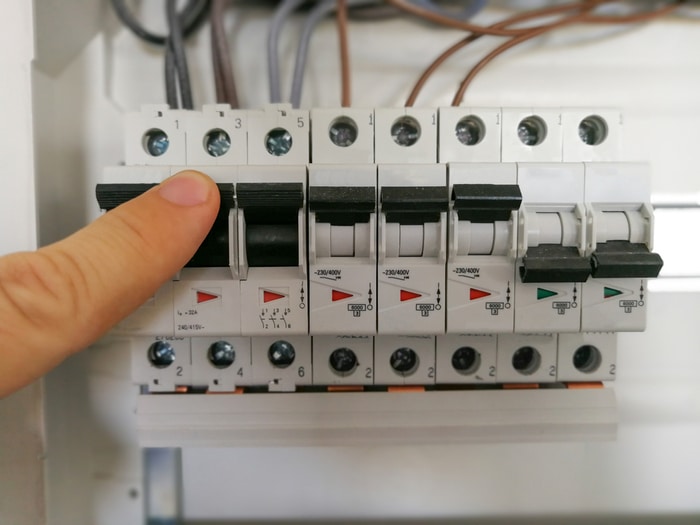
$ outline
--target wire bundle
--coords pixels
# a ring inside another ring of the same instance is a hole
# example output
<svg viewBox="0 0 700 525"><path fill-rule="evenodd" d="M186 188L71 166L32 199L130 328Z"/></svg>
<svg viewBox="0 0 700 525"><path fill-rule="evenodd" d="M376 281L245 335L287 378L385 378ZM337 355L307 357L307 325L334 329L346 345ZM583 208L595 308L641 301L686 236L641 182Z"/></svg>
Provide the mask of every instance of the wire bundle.
<svg viewBox="0 0 700 525"><path fill-rule="evenodd" d="M467 89L478 73L491 61L512 47L556 29L575 24L620 24L645 22L667 14L678 8L684 0L672 2L650 11L643 11L629 15L605 16L591 14L600 5L613 2L613 0L588 0L539 9L519 14L487 27L464 23L425 11L404 0L387 0L388 3L408 12L443 25L465 29L472 33L443 52L423 73L413 88L406 102L406 106L412 106L426 82L441 64L458 51L485 35L510 36L511 38L490 52L471 69L460 85L452 101L453 107L461 104ZM547 24L517 28L511 27L521 23L567 12L574 13Z"/></svg>
<svg viewBox="0 0 700 525"><path fill-rule="evenodd" d="M348 32L349 18L373 20L409 14L427 22L468 32L466 36L439 55L424 71L409 94L405 106L412 106L429 79L446 60L475 41L486 35L507 38L473 66L462 81L452 101L453 106L460 105L474 78L493 60L513 47L554 30L576 24L628 24L648 21L669 13L683 4L685 0L672 0L654 8L623 15L604 15L595 13L603 4L630 4L621 0L581 0L523 12L488 26L475 24L470 20L486 6L486 0L474 0L460 3L457 9L447 9L434 0L314 0L281 0L270 21L267 40L267 64L271 103L283 102L280 76L279 43L282 27L292 15L307 4L311 5L303 25L296 53L289 100L294 107L300 107L305 73L312 36L320 21L335 13L338 34L341 77L341 106L351 105L351 74ZM224 26L224 17L228 0L188 0L180 13L176 12L176 0L166 0L166 15L169 33L165 35L156 34L144 28L126 7L126 0L111 0L114 10L123 23L139 38L151 44L165 47L165 81L167 102L173 108L193 109L192 92L184 44L185 39L197 29L208 13L211 25L211 51L217 102L227 103L236 109L239 105L228 41Z"/></svg>
<svg viewBox="0 0 700 525"><path fill-rule="evenodd" d="M184 44L184 40L198 29L205 18L210 6L210 0L189 0L180 13L176 12L176 0L166 0L166 16L169 31L169 35L159 35L144 28L127 7L125 0L111 0L112 5L115 12L123 24L127 27L139 38L148 43L159 46L165 46L165 77L166 99L171 108L194 109L191 85Z"/></svg>

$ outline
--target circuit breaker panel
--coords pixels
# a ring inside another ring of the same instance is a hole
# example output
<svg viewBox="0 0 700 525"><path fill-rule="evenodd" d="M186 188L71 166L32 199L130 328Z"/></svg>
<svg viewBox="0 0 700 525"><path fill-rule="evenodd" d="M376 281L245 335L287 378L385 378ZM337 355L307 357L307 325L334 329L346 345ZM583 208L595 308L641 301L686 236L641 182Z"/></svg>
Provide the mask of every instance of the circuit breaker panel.
<svg viewBox="0 0 700 525"><path fill-rule="evenodd" d="M658 276L663 261L653 251L653 222L647 166L617 160L622 117L612 110L543 108L333 109L301 111L282 104L251 112L214 104L199 111L173 111L164 106L149 106L127 118L125 166L107 168L96 193L101 208L107 211L187 167L212 176L221 190L221 210L208 237L188 265L113 332L131 345L133 379L144 393L229 393L371 391L473 389L476 384L498 389L601 384L616 377L616 332L645 330L646 279Z"/></svg>

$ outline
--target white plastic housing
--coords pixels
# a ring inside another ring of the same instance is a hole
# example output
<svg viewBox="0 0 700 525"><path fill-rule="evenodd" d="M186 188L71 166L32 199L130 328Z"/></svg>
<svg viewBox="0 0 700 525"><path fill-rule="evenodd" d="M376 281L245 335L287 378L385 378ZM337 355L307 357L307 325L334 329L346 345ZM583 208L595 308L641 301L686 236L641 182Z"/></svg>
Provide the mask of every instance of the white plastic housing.
<svg viewBox="0 0 700 525"><path fill-rule="evenodd" d="M438 158L440 163L467 162L499 162L501 158L501 108L461 107L440 107L439 112L439 141ZM460 139L457 133L457 128L460 123L476 125L477 132L480 136L478 141L473 133L471 139L477 141L473 144Z"/></svg>
<svg viewBox="0 0 700 525"><path fill-rule="evenodd" d="M497 335L445 335L436 337L436 383L441 384L491 384L496 382L497 372ZM453 354L462 347L471 348L477 352L477 356L472 366L464 370L457 370L453 365Z"/></svg>
<svg viewBox="0 0 700 525"><path fill-rule="evenodd" d="M447 333L511 333L514 327L515 267L517 211L512 213L510 221L486 224L474 224L468 221L460 221L456 211L452 210L450 217L447 272ZM517 184L516 164L510 163L489 163L461 164L451 163L449 167L450 195L455 184ZM487 254L472 254L482 232L492 236Z"/></svg>
<svg viewBox="0 0 700 525"><path fill-rule="evenodd" d="M372 164L374 160L374 109L347 108L321 109L311 109L310 115L311 121L311 155L313 164ZM332 127L337 123L346 128L350 134L353 127L356 131L356 138L351 144L348 136L344 137L347 141L341 140L333 141L331 135L336 128Z"/></svg>

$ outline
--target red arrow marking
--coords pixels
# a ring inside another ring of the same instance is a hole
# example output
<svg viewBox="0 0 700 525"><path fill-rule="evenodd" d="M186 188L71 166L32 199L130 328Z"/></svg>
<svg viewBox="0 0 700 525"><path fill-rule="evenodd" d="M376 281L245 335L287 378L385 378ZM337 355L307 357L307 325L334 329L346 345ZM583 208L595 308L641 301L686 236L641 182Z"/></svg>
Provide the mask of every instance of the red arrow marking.
<svg viewBox="0 0 700 525"><path fill-rule="evenodd" d="M195 292L197 296L196 300L198 304L215 300L219 299L220 297L219 295L213 294L206 292L200 291Z"/></svg>
<svg viewBox="0 0 700 525"><path fill-rule="evenodd" d="M483 290L472 288L470 288L469 296L470 300L474 300L483 298L492 295L491 293Z"/></svg>
<svg viewBox="0 0 700 525"><path fill-rule="evenodd" d="M400 290L400 301L406 301L416 299L422 297L422 294L417 293L408 291L406 290Z"/></svg>
<svg viewBox="0 0 700 525"><path fill-rule="evenodd" d="M263 302L266 303L274 301L285 298L286 296L278 293L265 290L263 290Z"/></svg>
<svg viewBox="0 0 700 525"><path fill-rule="evenodd" d="M354 295L349 293L337 290L333 289L335 290L332 290L332 300L333 302L350 298L354 296Z"/></svg>

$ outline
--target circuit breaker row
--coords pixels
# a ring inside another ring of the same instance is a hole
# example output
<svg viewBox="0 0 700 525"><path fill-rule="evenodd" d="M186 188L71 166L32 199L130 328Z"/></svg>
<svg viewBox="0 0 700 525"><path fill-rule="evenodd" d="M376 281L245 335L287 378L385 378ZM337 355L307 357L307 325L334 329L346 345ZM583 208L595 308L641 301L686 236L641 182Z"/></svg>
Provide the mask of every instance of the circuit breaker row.
<svg viewBox="0 0 700 525"><path fill-rule="evenodd" d="M294 336L282 338L270 337L199 337L195 338L145 337L131 339L133 381L148 388L149 392L169 392L188 387L195 391L232 392L241 387L259 387L266 391L295 391L301 387L322 386L343 391L350 387L363 387L401 385L453 385L540 384L560 382L589 383L614 379L616 370L616 335L609 333L548 335L498 335L392 336Z"/></svg>
<svg viewBox="0 0 700 525"><path fill-rule="evenodd" d="M615 368L615 332L645 329L646 279L657 276L663 262L653 250L653 215L647 166L617 162L617 148L622 122L618 111L548 108L334 109L295 110L283 105L242 112L218 104L194 113L153 105L127 117L125 166L108 168L96 194L101 209L108 211L186 168L198 169L217 181L222 203L212 230L187 266L114 331L130 339L134 380L154 391L170 391L179 386L223 392L245 385L283 391L303 386L438 385L448 384L577 382L613 380Z"/></svg>
<svg viewBox="0 0 700 525"><path fill-rule="evenodd" d="M651 249L653 227L646 169L643 165L615 163L454 163L424 165L345 165L197 167L218 181L223 202L212 231L186 268L118 328L125 334L185 336L294 334L337 335L480 333L541 333L644 330L646 278L657 276L663 262ZM107 170L108 182L97 187L101 208L109 209L155 184L126 182L132 180L160 181L182 167L123 167Z"/></svg>

